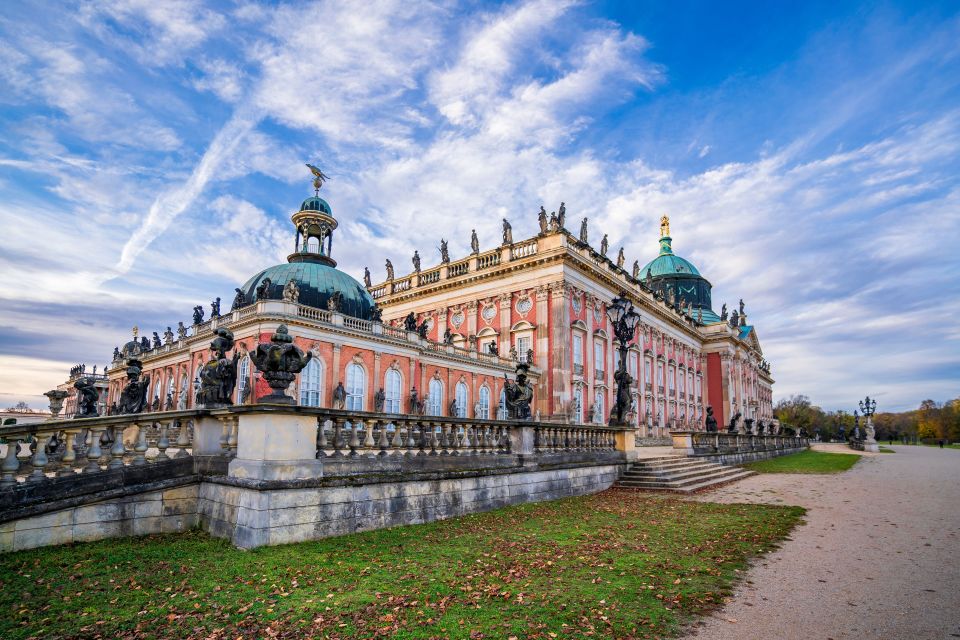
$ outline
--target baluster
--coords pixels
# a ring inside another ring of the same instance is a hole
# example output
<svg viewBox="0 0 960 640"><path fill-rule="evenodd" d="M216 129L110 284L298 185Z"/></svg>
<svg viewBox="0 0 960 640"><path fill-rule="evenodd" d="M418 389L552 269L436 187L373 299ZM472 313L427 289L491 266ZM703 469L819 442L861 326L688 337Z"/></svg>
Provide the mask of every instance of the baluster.
<svg viewBox="0 0 960 640"><path fill-rule="evenodd" d="M46 446L50 438L54 434L35 434L35 445L31 459L31 464L35 470L26 478L27 482L34 483L46 481L48 479L44 473L44 468L48 463L48 458L46 452Z"/></svg>
<svg viewBox="0 0 960 640"><path fill-rule="evenodd" d="M391 444L391 448L399 454L403 446L403 442L401 434L401 421L394 421L393 424L394 428L394 432L393 437Z"/></svg>
<svg viewBox="0 0 960 640"><path fill-rule="evenodd" d="M470 426L467 422L463 424L462 443L462 455L469 455L471 452L472 443L470 437Z"/></svg>
<svg viewBox="0 0 960 640"><path fill-rule="evenodd" d="M190 446L189 429L190 420L178 421L175 422L179 424L179 431L176 443L178 450L174 457L177 458L181 458L188 457L189 455L186 450Z"/></svg>
<svg viewBox="0 0 960 640"><path fill-rule="evenodd" d="M19 450L20 440L16 438L6 438L7 451L0 469L2 476L0 476L0 486L12 486L17 483L16 476L20 466L20 462L17 455Z"/></svg>
<svg viewBox="0 0 960 640"><path fill-rule="evenodd" d="M111 458L108 464L108 469L118 469L124 467L123 457L126 451L123 441L123 427L118 425L113 427L113 444L110 450L110 454Z"/></svg>
<svg viewBox="0 0 960 640"><path fill-rule="evenodd" d="M471 455L479 455L481 446L482 446L481 441L482 434L478 432L478 429L476 425L472 426L471 451Z"/></svg>
<svg viewBox="0 0 960 640"><path fill-rule="evenodd" d="M442 424L437 421L428 423L429 433L429 444L430 450L429 455L434 456L439 455L440 443L437 434L438 427L442 429Z"/></svg>
<svg viewBox="0 0 960 640"><path fill-rule="evenodd" d="M344 419L339 417L333 421L334 425L332 443L333 451L332 458L342 458L344 456L341 450L342 443L341 436Z"/></svg>
<svg viewBox="0 0 960 640"><path fill-rule="evenodd" d="M417 444L414 434L414 428L416 424L416 420L411 420L406 422L407 446L406 456L415 456Z"/></svg>
<svg viewBox="0 0 960 640"><path fill-rule="evenodd" d="M358 435L357 420L353 418L350 422L350 437L348 446L350 450L349 457L354 458L359 455L357 451L360 446L360 443Z"/></svg>
<svg viewBox="0 0 960 640"><path fill-rule="evenodd" d="M366 436L363 443L363 447L368 452L366 457L376 457L377 454L374 451L376 444L373 435L375 425L377 425L377 420L371 419L366 421ZM383 427L381 422L381 431Z"/></svg>
<svg viewBox="0 0 960 640"><path fill-rule="evenodd" d="M429 437L427 434L426 425L430 423L420 419L418 422L418 432L417 445L419 449L419 455L426 455L426 450L429 446Z"/></svg>
<svg viewBox="0 0 960 640"><path fill-rule="evenodd" d="M57 477L68 477L75 474L73 465L77 457L75 448L77 436L80 432L80 428L75 430L69 430L65 431L65 450L61 460L61 467L57 473Z"/></svg>
<svg viewBox="0 0 960 640"><path fill-rule="evenodd" d="M135 422L133 425L137 430L137 436L134 448L134 456L131 464L135 466L141 466L146 464L146 459L145 454L148 448L146 438L146 426Z"/></svg>
<svg viewBox="0 0 960 640"><path fill-rule="evenodd" d="M378 422L380 426L378 442L378 447L380 451L378 455L380 457L386 456L388 448L390 447L387 430L388 424L387 422L382 420Z"/></svg>
<svg viewBox="0 0 960 640"><path fill-rule="evenodd" d="M510 428L505 426L501 426L500 429L502 434L503 452L509 454L512 450L512 439L511 437Z"/></svg>
<svg viewBox="0 0 960 640"><path fill-rule="evenodd" d="M105 429L104 427L90 427L90 444L87 450L87 458L88 462L83 471L87 473L101 471L100 467L99 460L103 453L101 449L101 437Z"/></svg>
<svg viewBox="0 0 960 640"><path fill-rule="evenodd" d="M230 425L227 443L228 447L228 452L231 457L236 457L237 453L238 441L239 417L234 417L230 419Z"/></svg>
<svg viewBox="0 0 960 640"><path fill-rule="evenodd" d="M490 443L491 449L491 453L498 454L500 451L502 440L500 436L500 426L496 425L490 427L491 439Z"/></svg>
<svg viewBox="0 0 960 640"><path fill-rule="evenodd" d="M451 441L450 437L453 426L450 424L441 425L440 440L440 455L448 456L451 452Z"/></svg>
<svg viewBox="0 0 960 640"><path fill-rule="evenodd" d="M154 461L162 461L170 459L166 452L169 447L170 443L168 436L168 423L161 421L158 425L159 432L158 433L157 448L159 453L154 459Z"/></svg>
<svg viewBox="0 0 960 640"><path fill-rule="evenodd" d="M317 418L318 424L317 449L317 459L327 457L326 450L328 444L326 434L326 430L327 420L323 418L319 417Z"/></svg>
<svg viewBox="0 0 960 640"><path fill-rule="evenodd" d="M559 429L553 427L548 428L550 446L549 447L551 452L556 453L559 449Z"/></svg>
<svg viewBox="0 0 960 640"><path fill-rule="evenodd" d="M453 425L452 429L450 446L451 450L450 454L453 456L459 456L463 438L462 433L463 427L461 423Z"/></svg>

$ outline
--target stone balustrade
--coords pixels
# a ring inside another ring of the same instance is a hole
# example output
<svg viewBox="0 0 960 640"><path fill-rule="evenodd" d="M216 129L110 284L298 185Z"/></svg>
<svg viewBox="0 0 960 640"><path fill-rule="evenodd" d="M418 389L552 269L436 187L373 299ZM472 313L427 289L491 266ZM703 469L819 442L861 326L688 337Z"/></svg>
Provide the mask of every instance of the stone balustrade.
<svg viewBox="0 0 960 640"><path fill-rule="evenodd" d="M808 448L810 443L808 437L781 435L757 435L740 433L689 431L670 431L674 449L689 456L721 456L725 462L771 457L785 453L790 453Z"/></svg>

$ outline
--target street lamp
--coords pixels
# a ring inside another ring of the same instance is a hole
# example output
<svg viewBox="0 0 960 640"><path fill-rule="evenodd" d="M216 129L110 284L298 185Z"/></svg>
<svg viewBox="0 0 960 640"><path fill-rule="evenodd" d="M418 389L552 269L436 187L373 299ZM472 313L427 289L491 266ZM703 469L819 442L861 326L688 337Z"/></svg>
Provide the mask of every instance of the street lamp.
<svg viewBox="0 0 960 640"><path fill-rule="evenodd" d="M631 407L630 388L632 379L627 369L627 345L633 338L640 320L640 316L626 296L626 292L621 291L619 295L612 300L606 311L618 343L618 351L620 355L618 369L614 376L616 383L616 398L610 414L609 425L614 426L626 426L626 415Z"/></svg>
<svg viewBox="0 0 960 640"><path fill-rule="evenodd" d="M862 414L866 419L864 446L865 451L877 452L879 449L875 439L875 431L872 422L872 416L874 415L876 407L876 400L867 396L864 400L859 402L859 407Z"/></svg>

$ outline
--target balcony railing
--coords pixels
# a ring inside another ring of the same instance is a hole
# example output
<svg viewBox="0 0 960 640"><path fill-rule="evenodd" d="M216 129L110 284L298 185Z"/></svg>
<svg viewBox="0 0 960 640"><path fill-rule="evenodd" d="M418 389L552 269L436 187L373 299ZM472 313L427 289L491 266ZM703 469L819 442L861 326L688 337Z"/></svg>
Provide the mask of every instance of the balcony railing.
<svg viewBox="0 0 960 640"><path fill-rule="evenodd" d="M576 362L573 366L573 371L574 375L581 376L582 376L584 372L584 368L583 364L576 364Z"/></svg>
<svg viewBox="0 0 960 640"><path fill-rule="evenodd" d="M600 369L595 369L595 379L597 380L601 380L605 379L605 374L604 370Z"/></svg>
<svg viewBox="0 0 960 640"><path fill-rule="evenodd" d="M799 449L809 447L809 438L797 436L775 435L770 436L719 432L711 432L672 431L674 449L685 449L688 454L697 455L733 453L743 453Z"/></svg>

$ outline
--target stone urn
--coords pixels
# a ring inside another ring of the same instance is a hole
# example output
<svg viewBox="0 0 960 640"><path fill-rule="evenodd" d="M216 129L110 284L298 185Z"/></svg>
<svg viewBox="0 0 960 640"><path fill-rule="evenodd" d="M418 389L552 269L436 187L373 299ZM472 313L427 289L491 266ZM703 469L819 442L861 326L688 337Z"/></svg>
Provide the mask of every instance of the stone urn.
<svg viewBox="0 0 960 640"><path fill-rule="evenodd" d="M258 398L258 403L288 404L297 404L296 399L283 393L295 379L297 374L310 362L313 354L305 353L293 344L293 337L289 335L287 325L281 324L272 336L270 344L260 344L251 356L252 361L272 390L272 393Z"/></svg>
<svg viewBox="0 0 960 640"><path fill-rule="evenodd" d="M69 394L64 390L53 389L43 394L48 398L50 403L49 406L51 414L50 420L56 420L63 407L64 401Z"/></svg>

